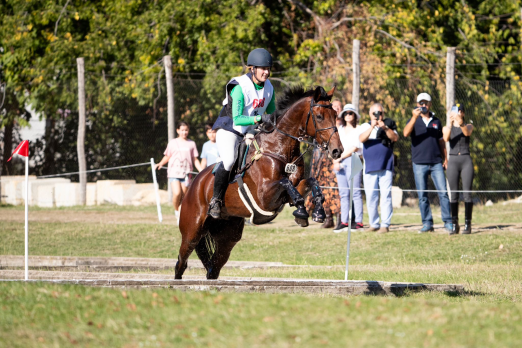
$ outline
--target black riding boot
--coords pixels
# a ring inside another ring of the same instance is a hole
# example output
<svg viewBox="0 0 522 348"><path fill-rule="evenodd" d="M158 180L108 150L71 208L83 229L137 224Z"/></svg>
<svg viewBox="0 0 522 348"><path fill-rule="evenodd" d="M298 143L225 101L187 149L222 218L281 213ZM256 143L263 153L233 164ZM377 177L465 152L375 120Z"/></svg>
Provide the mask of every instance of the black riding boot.
<svg viewBox="0 0 522 348"><path fill-rule="evenodd" d="M220 168L215 174L214 183L214 189L213 196L209 205L208 215L218 220L221 216L221 210L224 205L223 199L224 199L227 188L229 184L229 179L230 171L226 171L224 168Z"/></svg>
<svg viewBox="0 0 522 348"><path fill-rule="evenodd" d="M472 216L473 206L473 202L465 202L465 227L462 233L463 234L471 234L472 230L471 225Z"/></svg>
<svg viewBox="0 0 522 348"><path fill-rule="evenodd" d="M451 235L458 234L460 230L460 228L458 224L458 201L456 202L450 202L452 219L452 231L448 234Z"/></svg>

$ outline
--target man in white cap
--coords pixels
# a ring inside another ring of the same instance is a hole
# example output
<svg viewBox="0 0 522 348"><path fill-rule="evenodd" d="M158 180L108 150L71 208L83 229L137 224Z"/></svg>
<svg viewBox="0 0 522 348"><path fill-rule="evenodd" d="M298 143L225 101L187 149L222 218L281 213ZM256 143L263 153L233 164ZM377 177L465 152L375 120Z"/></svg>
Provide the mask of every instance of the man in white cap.
<svg viewBox="0 0 522 348"><path fill-rule="evenodd" d="M398 138L396 122L389 118L384 118L384 109L381 103L374 103L370 108L370 122L361 125L359 139L363 146L364 168L364 183L370 226L369 231L378 231L378 233L388 233L393 213L392 198L391 192L394 168L394 162L393 147ZM381 216L379 219L379 204L381 209Z"/></svg>
<svg viewBox="0 0 522 348"><path fill-rule="evenodd" d="M421 213L423 226L418 233L433 232L433 219L427 192L428 186L428 175L430 175L438 193L441 209L441 214L445 229L451 233L452 227L449 199L447 192L444 170L447 166L447 159L445 145L442 132L443 126L441 121L430 110L431 104L431 96L427 93L422 93L417 96L417 106L412 112L412 117L408 122L403 132L405 137L411 136L411 145L414 176L419 198L419 206Z"/></svg>

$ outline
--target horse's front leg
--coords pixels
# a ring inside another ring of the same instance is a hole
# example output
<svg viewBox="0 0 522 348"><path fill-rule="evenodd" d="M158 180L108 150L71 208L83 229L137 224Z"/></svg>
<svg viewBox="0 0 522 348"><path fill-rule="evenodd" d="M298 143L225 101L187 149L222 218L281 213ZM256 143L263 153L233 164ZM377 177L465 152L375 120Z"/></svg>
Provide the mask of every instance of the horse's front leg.
<svg viewBox="0 0 522 348"><path fill-rule="evenodd" d="M297 210L294 211L293 214L297 223L302 227L308 227L308 219L309 215L306 211L305 205L304 204L305 200L301 194L287 177L285 177L279 181L279 184L283 186L283 187L287 192L291 200L291 203L296 206Z"/></svg>

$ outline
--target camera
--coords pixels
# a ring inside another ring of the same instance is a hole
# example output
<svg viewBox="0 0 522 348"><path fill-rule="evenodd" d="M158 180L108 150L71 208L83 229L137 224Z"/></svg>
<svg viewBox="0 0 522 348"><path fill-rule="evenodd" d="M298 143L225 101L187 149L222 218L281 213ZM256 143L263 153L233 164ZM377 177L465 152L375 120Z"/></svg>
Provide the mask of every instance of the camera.
<svg viewBox="0 0 522 348"><path fill-rule="evenodd" d="M376 111L374 112L373 113L373 114L376 118L377 122L378 121L382 118L383 112L381 111Z"/></svg>
<svg viewBox="0 0 522 348"><path fill-rule="evenodd" d="M421 114L428 114L428 109L424 106L420 106L422 107L415 107L415 109L419 109L421 110Z"/></svg>

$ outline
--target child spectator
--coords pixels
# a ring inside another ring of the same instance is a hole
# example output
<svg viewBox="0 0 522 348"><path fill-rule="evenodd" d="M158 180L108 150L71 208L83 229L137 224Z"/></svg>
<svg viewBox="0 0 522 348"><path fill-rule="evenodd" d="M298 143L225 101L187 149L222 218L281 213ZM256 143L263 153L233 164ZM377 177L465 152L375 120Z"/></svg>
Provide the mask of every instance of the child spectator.
<svg viewBox="0 0 522 348"><path fill-rule="evenodd" d="M187 123L182 121L177 124L177 130L178 137L169 141L167 148L164 153L163 159L156 165L156 169L159 169L168 162L168 172L169 184L171 185L173 196L173 204L177 220L179 225L179 211L182 199L188 188L189 180L188 174L193 170L194 164L199 171L203 169L197 157L198 153L195 142L188 139L189 127Z"/></svg>
<svg viewBox="0 0 522 348"><path fill-rule="evenodd" d="M200 155L201 161L201 168L205 168L208 166L212 165L220 160L219 155L218 149L216 143L216 132L218 131L212 129L213 125L212 123L207 123L205 127L206 134L209 139L203 146L201 156Z"/></svg>

